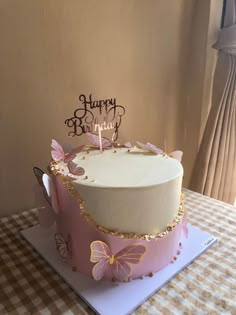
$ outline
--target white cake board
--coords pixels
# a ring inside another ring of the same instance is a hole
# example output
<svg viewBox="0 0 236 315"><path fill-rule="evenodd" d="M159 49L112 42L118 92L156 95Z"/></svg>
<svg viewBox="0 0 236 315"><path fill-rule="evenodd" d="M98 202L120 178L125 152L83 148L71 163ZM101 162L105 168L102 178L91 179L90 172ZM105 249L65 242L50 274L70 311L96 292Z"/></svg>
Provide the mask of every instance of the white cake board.
<svg viewBox="0 0 236 315"><path fill-rule="evenodd" d="M198 257L202 254L216 242L216 238L203 231L188 224L188 240L182 239L183 249L175 262L170 264L162 270L157 273L152 277L146 277L142 280L140 279L124 283L119 283L100 281L97 282L90 278L77 272L73 272L69 266L60 259L55 247L54 236L54 228L46 230L42 228L38 225L20 232L23 236L33 247L55 270L80 297L98 314L105 315L124 315L129 314L146 301L150 297Z"/></svg>

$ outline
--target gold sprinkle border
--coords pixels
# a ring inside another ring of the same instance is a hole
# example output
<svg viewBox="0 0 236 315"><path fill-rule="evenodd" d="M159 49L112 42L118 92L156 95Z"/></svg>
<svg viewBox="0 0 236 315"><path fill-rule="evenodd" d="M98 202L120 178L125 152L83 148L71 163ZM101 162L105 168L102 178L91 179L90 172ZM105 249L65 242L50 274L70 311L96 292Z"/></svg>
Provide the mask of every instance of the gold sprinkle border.
<svg viewBox="0 0 236 315"><path fill-rule="evenodd" d="M52 160L50 168L51 172L54 176L58 176L66 188L69 194L79 201L80 207L80 212L82 216L88 223L93 225L100 231L105 234L106 234L126 239L134 239L149 240L163 238L167 236L169 232L173 231L177 226L177 225L181 223L185 213L184 202L185 195L182 192L180 198L180 203L178 211L176 216L172 224L168 225L165 230L161 232L153 234L141 234L121 232L114 231L97 224L95 220L86 212L85 207L85 203L80 196L80 195L74 187L72 183L72 179L68 176L63 176L59 171L57 163Z"/></svg>

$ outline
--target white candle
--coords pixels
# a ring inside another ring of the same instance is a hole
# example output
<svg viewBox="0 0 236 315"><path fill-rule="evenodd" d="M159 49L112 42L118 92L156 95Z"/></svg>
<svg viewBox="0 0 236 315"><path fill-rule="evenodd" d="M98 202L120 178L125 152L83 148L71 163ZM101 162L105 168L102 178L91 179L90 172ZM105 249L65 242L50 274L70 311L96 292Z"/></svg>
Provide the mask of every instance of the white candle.
<svg viewBox="0 0 236 315"><path fill-rule="evenodd" d="M101 132L101 128L98 128L99 144L100 148L100 152L102 153L102 139Z"/></svg>

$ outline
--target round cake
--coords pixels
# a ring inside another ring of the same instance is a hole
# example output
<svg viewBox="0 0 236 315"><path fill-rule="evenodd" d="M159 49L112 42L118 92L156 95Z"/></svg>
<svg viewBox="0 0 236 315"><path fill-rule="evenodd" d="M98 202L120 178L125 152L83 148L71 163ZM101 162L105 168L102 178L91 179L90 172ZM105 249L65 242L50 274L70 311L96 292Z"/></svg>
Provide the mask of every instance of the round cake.
<svg viewBox="0 0 236 315"><path fill-rule="evenodd" d="M44 184L48 179L48 193L51 198L54 217L56 224L55 242L59 255L71 265L72 270L81 272L98 280L126 281L152 275L176 259L181 250L180 236L182 231L186 231L186 216L183 205L183 195L181 194L183 171L181 163L174 158L164 153L156 154L147 150L135 147L110 147L102 151L89 145L66 155L62 149L59 159L55 157L51 164L52 177L44 177Z"/></svg>
<svg viewBox="0 0 236 315"><path fill-rule="evenodd" d="M183 169L181 163L174 159L166 155L154 155L137 148L130 149L122 148L103 150L101 154L99 150L85 151L81 152L74 158L73 162L85 170L85 174L73 180L73 185L76 191L78 191L85 204L86 212L95 220L97 224L112 230L118 230L122 232L142 234L153 234L163 231L174 219L179 207L182 183ZM62 161L57 164L63 175L71 175L66 164Z"/></svg>

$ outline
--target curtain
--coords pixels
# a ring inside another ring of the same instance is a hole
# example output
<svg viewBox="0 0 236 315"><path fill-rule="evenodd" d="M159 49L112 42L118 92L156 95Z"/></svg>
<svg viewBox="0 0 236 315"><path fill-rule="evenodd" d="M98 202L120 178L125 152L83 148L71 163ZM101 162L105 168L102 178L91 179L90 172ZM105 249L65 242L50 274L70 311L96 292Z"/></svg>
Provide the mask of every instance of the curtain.
<svg viewBox="0 0 236 315"><path fill-rule="evenodd" d="M206 125L202 140L194 167L190 187L191 189L220 200L233 204L236 197L236 0L226 0L224 26L219 35L219 39L214 46L219 52L214 78L212 96L212 104Z"/></svg>

